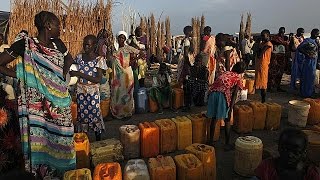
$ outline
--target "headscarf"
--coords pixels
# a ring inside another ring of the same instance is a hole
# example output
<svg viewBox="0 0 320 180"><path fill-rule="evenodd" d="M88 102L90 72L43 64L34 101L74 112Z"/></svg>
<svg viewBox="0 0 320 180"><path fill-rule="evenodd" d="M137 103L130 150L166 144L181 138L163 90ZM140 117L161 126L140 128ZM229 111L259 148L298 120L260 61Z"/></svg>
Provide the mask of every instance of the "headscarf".
<svg viewBox="0 0 320 180"><path fill-rule="evenodd" d="M117 37L121 36L119 35L124 35L126 37L126 41L128 38L128 34L124 31L120 31L117 33Z"/></svg>
<svg viewBox="0 0 320 180"><path fill-rule="evenodd" d="M114 43L114 46L117 51L119 48L118 38L120 35L124 35L126 38L127 41L128 37L128 34L124 31L119 31L117 34L116 39ZM126 45L126 41L125 42Z"/></svg>

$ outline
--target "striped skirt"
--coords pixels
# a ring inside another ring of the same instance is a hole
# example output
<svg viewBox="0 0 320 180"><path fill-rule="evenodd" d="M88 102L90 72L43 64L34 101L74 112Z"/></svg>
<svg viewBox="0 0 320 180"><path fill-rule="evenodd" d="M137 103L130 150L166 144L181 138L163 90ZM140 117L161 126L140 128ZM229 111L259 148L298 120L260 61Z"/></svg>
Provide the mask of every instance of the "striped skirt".
<svg viewBox="0 0 320 180"><path fill-rule="evenodd" d="M32 172L41 178L48 177L62 177L63 173L76 167L76 157L73 140L74 129L71 118L71 111L70 107L63 108L54 106L51 102L46 99L45 96L33 88L21 88L21 94L18 98L18 106L22 149L25 162L25 169L30 172Z"/></svg>

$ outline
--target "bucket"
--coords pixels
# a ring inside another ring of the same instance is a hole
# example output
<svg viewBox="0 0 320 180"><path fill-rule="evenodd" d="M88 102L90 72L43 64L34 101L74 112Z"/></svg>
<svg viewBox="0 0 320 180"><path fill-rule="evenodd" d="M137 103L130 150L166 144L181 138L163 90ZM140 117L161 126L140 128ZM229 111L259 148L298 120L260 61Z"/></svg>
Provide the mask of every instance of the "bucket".
<svg viewBox="0 0 320 180"><path fill-rule="evenodd" d="M297 100L291 100L293 101L289 101L289 108L288 117L288 121L290 124L295 125L301 127L305 127L307 123L308 116L310 107L310 104L306 102Z"/></svg>

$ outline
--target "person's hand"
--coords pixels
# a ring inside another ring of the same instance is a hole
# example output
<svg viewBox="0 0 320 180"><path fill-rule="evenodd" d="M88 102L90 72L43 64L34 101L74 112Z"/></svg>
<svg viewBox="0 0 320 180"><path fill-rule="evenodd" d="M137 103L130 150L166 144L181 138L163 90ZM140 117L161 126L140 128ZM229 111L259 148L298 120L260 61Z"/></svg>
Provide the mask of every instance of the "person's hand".
<svg viewBox="0 0 320 180"><path fill-rule="evenodd" d="M69 73L71 77L74 77L79 76L79 72L77 71L70 71Z"/></svg>

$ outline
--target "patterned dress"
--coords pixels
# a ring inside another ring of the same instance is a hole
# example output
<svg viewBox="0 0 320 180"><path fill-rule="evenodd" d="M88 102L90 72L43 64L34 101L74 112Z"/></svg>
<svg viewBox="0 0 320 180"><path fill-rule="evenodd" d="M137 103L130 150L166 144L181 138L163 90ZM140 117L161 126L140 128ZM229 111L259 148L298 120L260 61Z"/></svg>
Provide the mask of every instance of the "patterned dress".
<svg viewBox="0 0 320 180"><path fill-rule="evenodd" d="M77 93L78 115L78 120L82 126L82 131L87 132L89 128L95 131L100 131L104 129L104 124L101 112L100 105L100 93L99 89L101 84L96 84L89 81L81 77L77 86ZM106 60L100 56L95 59L91 61L84 61L81 54L77 56L75 61L79 66L79 72L95 77L97 73L97 67L103 70L107 70Z"/></svg>
<svg viewBox="0 0 320 180"><path fill-rule="evenodd" d="M130 57L134 55L139 53L139 50L127 45L118 49L114 54L114 58L112 68L112 72L111 79L112 77L111 86L111 111L113 116L120 119L132 116L134 109L134 100L133 96L134 88L134 80L133 73L132 69L130 65Z"/></svg>
<svg viewBox="0 0 320 180"><path fill-rule="evenodd" d="M235 87L239 87L239 89L243 89L242 79L241 75L234 72L228 71L227 71L218 76L218 77L214 83L209 87L209 91L210 93L208 99L207 113L207 117L216 119L216 120L228 118L228 113L231 103L232 99L232 95L234 91Z"/></svg>
<svg viewBox="0 0 320 180"><path fill-rule="evenodd" d="M74 129L71 117L71 111L70 107L71 99L66 83L63 77L64 55L57 47L55 43L53 43L54 48L49 48L41 45L37 39L24 36L22 39L14 43L7 52L15 57L20 56L24 58L17 63L17 77L20 82L20 86L18 93L18 108L21 137L21 142L25 165L26 170L35 174L40 178L47 177L61 177L65 171L74 169L76 164L76 155L74 149L73 139Z"/></svg>
<svg viewBox="0 0 320 180"><path fill-rule="evenodd" d="M209 74L208 78L209 84L213 84L215 78L216 68L216 58L215 60L216 46L215 37L213 36L205 36L204 39L206 41L205 46L203 52L204 53L207 55L207 59L205 60L203 65L204 65L207 67Z"/></svg>
<svg viewBox="0 0 320 180"><path fill-rule="evenodd" d="M287 51L289 43L289 41L285 41L284 38L281 37L277 35L277 36L272 37L271 42L273 45L273 47L269 67L268 82L268 86L269 88L276 87L276 88L280 87L281 82L282 78L287 62Z"/></svg>

